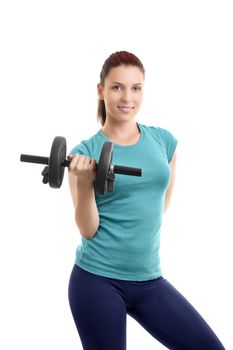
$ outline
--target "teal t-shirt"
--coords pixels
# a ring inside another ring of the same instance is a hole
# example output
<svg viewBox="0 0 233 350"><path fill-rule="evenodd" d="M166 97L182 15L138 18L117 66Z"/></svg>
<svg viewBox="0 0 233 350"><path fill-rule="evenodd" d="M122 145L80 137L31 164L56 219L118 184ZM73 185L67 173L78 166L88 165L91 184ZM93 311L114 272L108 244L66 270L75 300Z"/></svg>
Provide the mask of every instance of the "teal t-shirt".
<svg viewBox="0 0 233 350"><path fill-rule="evenodd" d="M105 195L94 194L99 214L99 227L92 239L82 238L81 244L77 247L75 263L85 270L98 275L122 280L143 281L153 279L162 275L160 264L159 250L160 246L160 234L163 214L165 194L170 181L170 163L178 141L171 132L161 127L149 126L137 123L141 134L137 143L125 146L113 142L113 153L112 164L134 167L142 169L142 177L115 174L114 192L109 192ZM70 154L78 153L90 156L98 163L103 143L110 140L100 129L95 135L83 141L71 150Z"/></svg>

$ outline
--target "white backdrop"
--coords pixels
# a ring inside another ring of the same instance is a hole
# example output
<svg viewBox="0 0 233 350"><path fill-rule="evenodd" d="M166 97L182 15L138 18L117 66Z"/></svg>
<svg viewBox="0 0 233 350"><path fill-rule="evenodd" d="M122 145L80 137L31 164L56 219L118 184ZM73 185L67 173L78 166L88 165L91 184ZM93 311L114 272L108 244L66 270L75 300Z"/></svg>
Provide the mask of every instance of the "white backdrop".
<svg viewBox="0 0 233 350"><path fill-rule="evenodd" d="M75 249L82 239L75 225L72 205L66 174L61 190L54 190L42 184L40 173L44 166L21 163L19 159L21 152L48 156L54 135L66 136L68 149L97 132L101 127L96 120L97 95L96 87L104 60L113 52L123 50L135 53L141 60L146 70L145 94L142 108L136 119L139 123L167 128L178 138L176 182L170 206L164 216L161 243L161 263L164 276L197 308L219 337L227 349L233 348L232 331L233 296L232 279L232 237L233 231L232 216L233 180L232 157L233 145L231 120L233 116L232 98L233 94L233 51L232 47L233 13L231 1L140 1L136 0L65 1L42 0L38 1L19 1L3 0L0 5L1 135L1 240L0 244L1 294L0 302L1 332L0 347L5 350L12 349L83 349L72 318L68 302L68 281L75 257ZM129 316L127 322L127 349L166 349Z"/></svg>

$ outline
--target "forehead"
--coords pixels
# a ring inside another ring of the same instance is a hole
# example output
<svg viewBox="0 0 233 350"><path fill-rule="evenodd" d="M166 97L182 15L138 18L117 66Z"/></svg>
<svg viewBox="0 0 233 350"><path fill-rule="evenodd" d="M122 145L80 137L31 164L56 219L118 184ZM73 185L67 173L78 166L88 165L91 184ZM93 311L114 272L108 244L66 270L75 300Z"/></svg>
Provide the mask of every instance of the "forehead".
<svg viewBox="0 0 233 350"><path fill-rule="evenodd" d="M139 68L135 66L128 66L122 65L117 67L111 68L111 69L107 77L106 76L106 81L109 83L116 81L120 82L123 84L125 83L130 84L144 83L143 82L144 77L143 74Z"/></svg>

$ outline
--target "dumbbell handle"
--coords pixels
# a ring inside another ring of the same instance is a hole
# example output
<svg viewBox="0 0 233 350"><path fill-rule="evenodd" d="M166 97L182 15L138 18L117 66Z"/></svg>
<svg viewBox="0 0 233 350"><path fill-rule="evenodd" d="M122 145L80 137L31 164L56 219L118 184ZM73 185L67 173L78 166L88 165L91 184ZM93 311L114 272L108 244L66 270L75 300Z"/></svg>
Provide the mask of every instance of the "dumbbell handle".
<svg viewBox="0 0 233 350"><path fill-rule="evenodd" d="M41 164L48 165L49 161L49 158L47 157L37 156L33 155L21 154L20 159L20 161L25 162Z"/></svg>
<svg viewBox="0 0 233 350"><path fill-rule="evenodd" d="M142 170L139 168L135 168L117 165L114 165L114 173L127 175L136 176L142 176ZM25 162L41 164L49 165L49 158L47 157L37 156L33 155L21 154L20 159L20 161ZM68 168L71 162L70 160L65 159L62 165ZM96 163L96 167L98 168L98 163Z"/></svg>

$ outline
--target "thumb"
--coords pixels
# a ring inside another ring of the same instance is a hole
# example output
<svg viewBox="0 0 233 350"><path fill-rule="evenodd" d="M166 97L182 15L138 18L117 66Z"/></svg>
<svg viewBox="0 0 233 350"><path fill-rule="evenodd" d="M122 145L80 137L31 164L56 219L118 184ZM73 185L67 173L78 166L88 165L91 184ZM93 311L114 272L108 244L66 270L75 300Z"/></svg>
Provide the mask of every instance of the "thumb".
<svg viewBox="0 0 233 350"><path fill-rule="evenodd" d="M67 159L72 160L74 158L75 154L69 154L68 156L67 154Z"/></svg>

